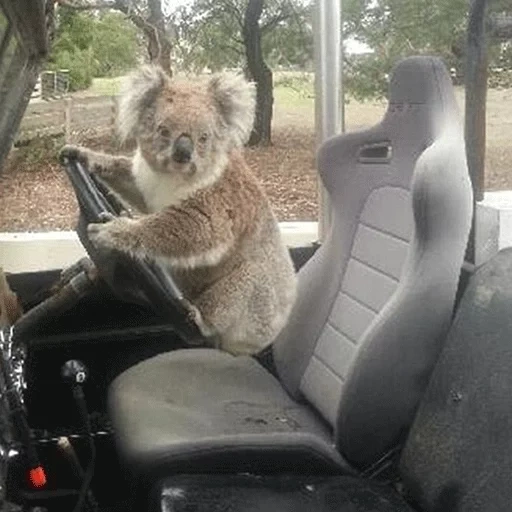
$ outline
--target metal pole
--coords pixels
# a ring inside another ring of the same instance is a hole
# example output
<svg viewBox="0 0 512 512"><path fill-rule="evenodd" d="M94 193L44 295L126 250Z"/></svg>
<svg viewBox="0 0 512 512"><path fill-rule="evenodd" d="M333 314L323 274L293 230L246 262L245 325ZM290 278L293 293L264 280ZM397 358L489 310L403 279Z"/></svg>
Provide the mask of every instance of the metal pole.
<svg viewBox="0 0 512 512"><path fill-rule="evenodd" d="M485 158L486 126L486 107L488 66L486 36L486 16L487 0L472 0L470 7L467 34L467 54L465 74L465 133L468 164L473 186L475 200L480 202L483 198L484 184Z"/></svg>
<svg viewBox="0 0 512 512"><path fill-rule="evenodd" d="M315 114L317 141L319 147L327 138L340 133L344 130L344 107L342 81L343 38L342 33L342 0L316 0L314 25L315 43ZM323 240L329 228L331 220L331 212L327 194L323 186L319 182L319 240Z"/></svg>
<svg viewBox="0 0 512 512"><path fill-rule="evenodd" d="M472 0L470 6L467 30L467 54L465 70L465 135L466 151L469 173L472 181L474 202L474 211L471 231L466 252L466 260L473 265L476 260L476 223L476 202L483 200L484 191L486 135L486 110L488 67L486 36L486 18L487 0Z"/></svg>

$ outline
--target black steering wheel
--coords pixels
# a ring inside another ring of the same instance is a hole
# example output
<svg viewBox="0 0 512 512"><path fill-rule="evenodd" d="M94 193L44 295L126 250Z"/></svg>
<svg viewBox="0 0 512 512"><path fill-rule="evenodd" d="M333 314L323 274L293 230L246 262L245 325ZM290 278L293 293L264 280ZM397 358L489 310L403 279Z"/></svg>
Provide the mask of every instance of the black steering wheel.
<svg viewBox="0 0 512 512"><path fill-rule="evenodd" d="M99 275L116 295L123 300L136 303L150 308L159 315L173 319L173 326L178 334L188 343L196 344L205 344L205 340L192 318L190 303L184 296L168 271L154 261L135 259L124 253L99 251L91 242L87 234L87 226L91 223L100 223L120 215L130 216L130 214L108 187L99 180L76 158L64 156L61 161L74 190L80 210L77 233L81 242L95 266Z"/></svg>

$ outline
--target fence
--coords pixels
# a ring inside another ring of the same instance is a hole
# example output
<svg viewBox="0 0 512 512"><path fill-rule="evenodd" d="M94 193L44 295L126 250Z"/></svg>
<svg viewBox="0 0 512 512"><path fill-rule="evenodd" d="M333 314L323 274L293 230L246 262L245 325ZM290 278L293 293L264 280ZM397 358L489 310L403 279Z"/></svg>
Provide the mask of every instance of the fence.
<svg viewBox="0 0 512 512"><path fill-rule="evenodd" d="M89 137L105 135L112 133L116 114L116 98L108 96L98 96L96 97L77 97L55 100L30 103L23 118L16 142L24 142L40 136L54 136L63 135L68 143Z"/></svg>
<svg viewBox="0 0 512 512"><path fill-rule="evenodd" d="M44 99L49 99L63 96L69 92L69 70L61 70L57 71L45 71L40 74L41 84L41 97Z"/></svg>

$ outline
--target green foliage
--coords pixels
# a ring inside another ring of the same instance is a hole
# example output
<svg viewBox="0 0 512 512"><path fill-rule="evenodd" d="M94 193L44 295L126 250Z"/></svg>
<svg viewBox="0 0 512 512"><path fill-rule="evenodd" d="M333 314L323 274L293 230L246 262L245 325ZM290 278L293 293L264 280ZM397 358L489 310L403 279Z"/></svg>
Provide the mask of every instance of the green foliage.
<svg viewBox="0 0 512 512"><path fill-rule="evenodd" d="M191 4L179 8L171 15L171 21L175 34L174 50L176 63L184 70L197 72L207 67L215 71L225 68L243 67L245 60L242 31L244 15L248 0L194 0ZM297 0L267 0L260 22L262 29L262 46L265 60L272 66L280 66L304 68L311 62L313 55L313 40L311 22L311 1Z"/></svg>
<svg viewBox="0 0 512 512"><path fill-rule="evenodd" d="M312 73L300 72L277 72L274 77L274 86L277 90L279 87L293 93L300 98L310 99L314 99L314 76Z"/></svg>
<svg viewBox="0 0 512 512"><path fill-rule="evenodd" d="M57 54L54 61L48 67L53 70L59 70L64 69L69 70L69 78L70 90L78 90L87 88L91 85L94 74L94 70L95 66L93 60L93 53L90 48L82 50L76 48L72 51L64 50Z"/></svg>
<svg viewBox="0 0 512 512"><path fill-rule="evenodd" d="M284 21L279 22L275 27L272 26L265 30L265 36L262 41L263 51L267 61L272 67L281 66L287 68L292 67L304 70L312 67L314 52L312 18L313 20L313 3L307 3L305 4L297 3L289 13L283 12L284 16L289 15L289 18ZM281 13L276 12L273 19L279 19Z"/></svg>
<svg viewBox="0 0 512 512"><path fill-rule="evenodd" d="M174 49L174 64L186 71L199 72L207 66L214 72L226 67L238 67L243 61L243 48L240 34L241 28L238 17L226 15L222 6L211 0L195 0L192 4L178 8L172 15L172 22L175 34Z"/></svg>
<svg viewBox="0 0 512 512"><path fill-rule="evenodd" d="M345 11L345 35L365 44L373 50L373 54L364 56L348 56L349 70L347 77L347 85L351 93L358 98L369 98L384 95L386 88L386 77L397 60L412 55L431 54L443 57L448 67L459 67L461 57L456 55L465 33L466 23L467 0L380 0L376 2L369 0L347 0Z"/></svg>
<svg viewBox="0 0 512 512"><path fill-rule="evenodd" d="M117 76L127 71L135 65L138 51L137 29L120 14L116 13L105 13L96 24L93 45L94 50L97 57L98 65L95 76L100 77L110 77Z"/></svg>
<svg viewBox="0 0 512 512"><path fill-rule="evenodd" d="M460 82L463 78L465 59L466 31L469 1L463 0L344 0L345 38L352 38L368 46L373 50L373 54L361 56L347 56L347 68L346 85L350 93L359 99L379 97L385 95L387 87L387 76L397 61L411 55L431 54L442 57L447 67L453 69ZM506 60L498 45L490 47L489 59L491 68ZM510 9L510 0L496 0L489 5L493 11L500 12L505 9Z"/></svg>
<svg viewBox="0 0 512 512"><path fill-rule="evenodd" d="M105 12L98 15L86 12L77 12L62 8L59 12L59 22L55 41L49 63L49 69L68 69L70 74L70 86L72 90L82 89L90 86L94 77L110 77L119 75L136 65L139 45L137 31L129 21L121 14L112 12Z"/></svg>

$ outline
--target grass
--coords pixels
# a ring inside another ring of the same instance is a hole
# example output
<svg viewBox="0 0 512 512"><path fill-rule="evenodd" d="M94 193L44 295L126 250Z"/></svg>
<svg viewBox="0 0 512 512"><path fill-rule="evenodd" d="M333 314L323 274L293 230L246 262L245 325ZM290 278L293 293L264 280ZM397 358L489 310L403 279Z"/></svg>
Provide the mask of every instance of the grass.
<svg viewBox="0 0 512 512"><path fill-rule="evenodd" d="M97 96L113 96L118 95L122 79L120 76L115 78L98 78L94 79L92 85L86 92L88 95Z"/></svg>

